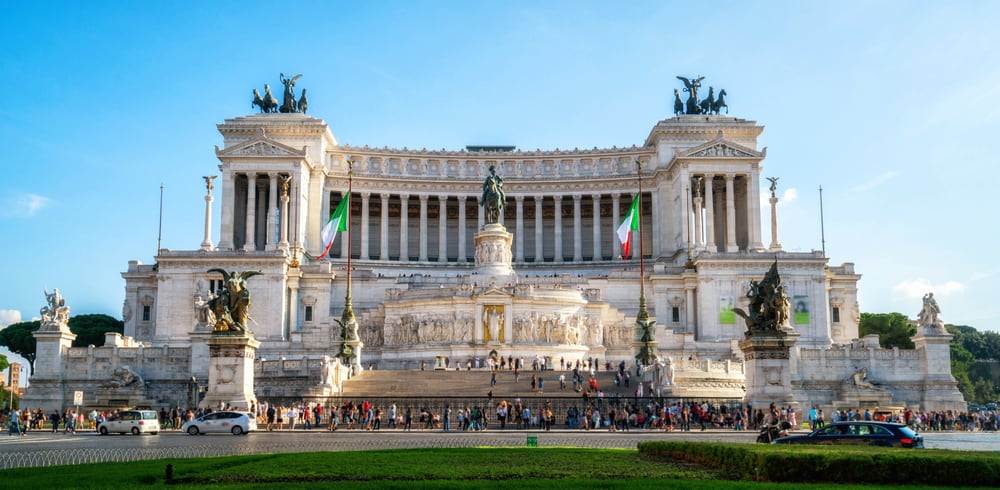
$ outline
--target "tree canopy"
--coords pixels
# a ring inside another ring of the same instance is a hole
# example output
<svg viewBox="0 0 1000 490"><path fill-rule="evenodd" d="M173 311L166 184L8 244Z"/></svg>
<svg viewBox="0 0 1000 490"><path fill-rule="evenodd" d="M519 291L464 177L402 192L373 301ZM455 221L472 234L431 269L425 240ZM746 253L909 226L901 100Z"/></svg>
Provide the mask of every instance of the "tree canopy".
<svg viewBox="0 0 1000 490"><path fill-rule="evenodd" d="M68 322L70 331L78 336L72 343L72 347L85 347L91 345L104 346L104 332L112 332L123 333L124 323L108 315L100 314L83 314L71 317ZM36 355L36 340L32 334L40 328L40 321L30 321L11 324L0 331L0 345L5 346L13 352L25 358L29 362L30 374L34 374Z"/></svg>
<svg viewBox="0 0 1000 490"><path fill-rule="evenodd" d="M900 313L861 313L859 325L859 334L863 336L873 334L879 335L880 347L888 349L898 347L902 349L913 349L914 347L911 337L916 334L916 327L909 323L907 316Z"/></svg>
<svg viewBox="0 0 1000 490"><path fill-rule="evenodd" d="M85 347L90 345L99 346L104 345L105 335L106 332L112 332L123 333L124 323L108 315L100 314L80 314L69 319L69 328L77 337L72 344L75 347Z"/></svg>
<svg viewBox="0 0 1000 490"><path fill-rule="evenodd" d="M0 372L1 372L5 370L9 367L9 361L5 355L1 354L0 355Z"/></svg>
<svg viewBox="0 0 1000 490"><path fill-rule="evenodd" d="M36 346L35 339L31 334L40 328L40 321L29 321L27 322L20 322L9 325L0 331L0 344L6 347L16 354L20 355L28 361L31 374L34 374L34 366L36 351Z"/></svg>

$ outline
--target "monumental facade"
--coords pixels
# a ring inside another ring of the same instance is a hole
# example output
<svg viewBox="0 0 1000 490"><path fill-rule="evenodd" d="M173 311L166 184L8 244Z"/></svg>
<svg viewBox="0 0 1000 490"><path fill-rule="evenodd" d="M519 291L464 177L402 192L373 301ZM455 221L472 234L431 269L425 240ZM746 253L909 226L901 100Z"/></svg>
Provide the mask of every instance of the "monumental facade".
<svg viewBox="0 0 1000 490"><path fill-rule="evenodd" d="M219 174L206 167L204 240L188 250L160 250L153 265L131 260L125 273L125 339L107 347L62 349L63 369L72 374L74 361L85 367L79 379L99 378L121 363L142 371L148 390L143 396L170 405L187 403L193 386L209 378L210 303L222 283L209 269L261 271L246 282L255 295L248 327L259 344L255 361L256 396L296 398L314 391L341 335L336 319L344 309L348 256L351 262L353 309L362 346L362 369L416 369L423 365L452 367L495 355L552 359L551 366L583 359L634 363L638 339L635 324L642 280L660 359L671 358L669 396L742 398L746 376L740 344L747 327L734 311L748 306L747 289L777 260L785 290L795 310L787 322L797 335L788 379L801 404L832 403L841 398L839 383L864 366L874 379L889 371L907 391L892 403L929 406L919 393L930 368L937 382L953 383L948 369L914 353L881 350L858 340L857 274L853 264L830 265L823 253L782 251L774 233L768 246L762 241L762 163L767 153L756 141L764 128L755 121L717 114L719 109L677 115L657 122L638 146L564 150L522 150L509 147L471 147L458 151L341 145L325 121L301 112L268 112L229 119L217 126L223 145L215 148ZM326 257L320 231L347 192L351 178L349 231L339 233ZM626 258L615 231L637 197L642 243ZM504 203L493 223L488 223L482 182L493 174L502 179ZM883 369L875 363L913 357L905 370ZM213 204L221 207L221 223L212 226ZM639 250L645 254L645 277L640 277ZM835 370L821 365L836 358Z"/></svg>

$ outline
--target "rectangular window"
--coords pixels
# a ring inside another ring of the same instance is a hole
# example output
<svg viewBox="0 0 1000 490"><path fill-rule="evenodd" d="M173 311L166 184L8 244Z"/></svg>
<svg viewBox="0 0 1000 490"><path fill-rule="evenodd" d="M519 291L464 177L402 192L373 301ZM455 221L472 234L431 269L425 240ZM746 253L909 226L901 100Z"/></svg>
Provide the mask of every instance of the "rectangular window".
<svg viewBox="0 0 1000 490"><path fill-rule="evenodd" d="M142 321L146 321L146 322L150 321L151 317L151 307L147 305L143 305L142 316Z"/></svg>
<svg viewBox="0 0 1000 490"><path fill-rule="evenodd" d="M839 323L840 321L840 312L839 307L833 307L832 310L832 322L835 323Z"/></svg>
<svg viewBox="0 0 1000 490"><path fill-rule="evenodd" d="M672 307L672 322L675 323L679 323L680 321L680 316L679 307Z"/></svg>
<svg viewBox="0 0 1000 490"><path fill-rule="evenodd" d="M313 320L313 306L306 306L305 309L305 321L308 322L312 322Z"/></svg>

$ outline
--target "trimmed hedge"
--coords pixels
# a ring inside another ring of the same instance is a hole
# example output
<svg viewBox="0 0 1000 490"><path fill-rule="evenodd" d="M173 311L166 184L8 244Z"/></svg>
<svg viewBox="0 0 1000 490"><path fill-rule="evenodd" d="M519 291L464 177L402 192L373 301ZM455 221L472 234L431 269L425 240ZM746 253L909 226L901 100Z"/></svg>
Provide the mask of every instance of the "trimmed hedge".
<svg viewBox="0 0 1000 490"><path fill-rule="evenodd" d="M642 442L637 446L641 456L665 456L730 472L744 479L772 482L824 482L843 483L987 486L1000 488L1000 453L983 452L843 446L781 445L708 443L674 441Z"/></svg>

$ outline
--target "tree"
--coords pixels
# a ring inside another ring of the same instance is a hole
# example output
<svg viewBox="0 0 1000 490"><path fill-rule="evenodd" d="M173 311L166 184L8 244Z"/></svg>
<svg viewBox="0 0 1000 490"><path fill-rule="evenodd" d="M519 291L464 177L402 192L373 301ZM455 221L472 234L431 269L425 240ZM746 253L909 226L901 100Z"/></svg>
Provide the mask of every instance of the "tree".
<svg viewBox="0 0 1000 490"><path fill-rule="evenodd" d="M105 339L105 333L110 332L123 333L124 323L108 315L100 314L82 314L70 318L69 325L70 331L78 336L72 343L72 347L85 347L90 345L99 346L103 346Z"/></svg>
<svg viewBox="0 0 1000 490"><path fill-rule="evenodd" d="M16 354L20 355L28 361L30 369L30 373L34 375L34 367L36 352L36 344L35 339L32 334L40 328L40 321L30 321L28 322L21 322L12 324L0 330L0 344L6 347Z"/></svg>
<svg viewBox="0 0 1000 490"><path fill-rule="evenodd" d="M9 366L9 361L5 355L0 354L0 372L5 371Z"/></svg>
<svg viewBox="0 0 1000 490"><path fill-rule="evenodd" d="M911 324L906 316L900 313L861 313L859 325L859 332L861 336L873 334L879 335L880 347L888 349L898 347L902 349L913 349L914 347L911 337L916 334L916 327Z"/></svg>

